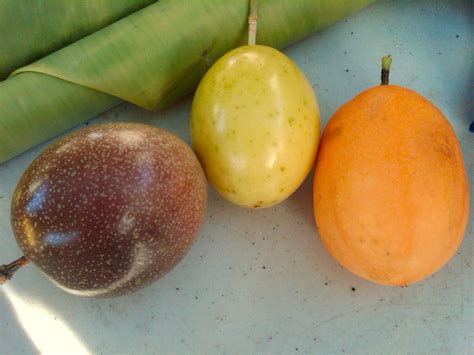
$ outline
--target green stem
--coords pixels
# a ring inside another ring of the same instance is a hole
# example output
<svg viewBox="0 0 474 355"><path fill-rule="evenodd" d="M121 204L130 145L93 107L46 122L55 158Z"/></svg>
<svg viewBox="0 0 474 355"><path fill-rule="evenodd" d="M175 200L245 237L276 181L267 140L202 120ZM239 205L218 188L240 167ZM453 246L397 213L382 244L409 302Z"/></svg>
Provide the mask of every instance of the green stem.
<svg viewBox="0 0 474 355"><path fill-rule="evenodd" d="M389 79L390 69L392 61L391 55L387 55L382 58L381 80L381 85L388 85L389 83Z"/></svg>
<svg viewBox="0 0 474 355"><path fill-rule="evenodd" d="M248 38L248 44L251 45L255 45L256 43L257 21L258 18L257 13L257 0L250 0L250 10L248 20L249 27Z"/></svg>

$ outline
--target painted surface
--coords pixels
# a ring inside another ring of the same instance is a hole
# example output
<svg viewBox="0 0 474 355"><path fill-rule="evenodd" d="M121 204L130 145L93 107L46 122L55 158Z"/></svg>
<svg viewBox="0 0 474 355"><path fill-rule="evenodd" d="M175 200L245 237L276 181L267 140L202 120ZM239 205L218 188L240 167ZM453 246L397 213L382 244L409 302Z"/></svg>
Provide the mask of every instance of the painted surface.
<svg viewBox="0 0 474 355"><path fill-rule="evenodd" d="M340 267L323 248L314 227L312 212L311 181L307 180L290 199L277 206L262 210L247 210L232 206L211 189L206 224L194 246L178 266L160 281L134 294L114 299L89 299L72 296L60 290L32 266L21 270L12 282L0 288L0 350L7 354L42 352L147 353L206 353L210 354L277 353L287 354L342 353L441 353L468 354L472 352L474 335L474 209L472 200L467 234L455 257L442 270L426 280L407 288L395 288L379 286L360 279ZM472 193L474 189L474 134L468 131L473 118L472 87L474 30L472 22L473 11L469 1L383 1L338 24L291 47L285 51L301 68L317 92L323 127L337 107L364 89L379 82L380 56L390 53L394 56L390 82L410 87L433 101L448 117L461 143ZM20 255L11 231L9 211L13 189L23 170L47 146L44 144L0 166L0 260L7 263ZM150 113L126 104L89 122L131 121L146 122L168 129L189 141L188 122L191 102L189 98L179 105L164 112Z"/></svg>

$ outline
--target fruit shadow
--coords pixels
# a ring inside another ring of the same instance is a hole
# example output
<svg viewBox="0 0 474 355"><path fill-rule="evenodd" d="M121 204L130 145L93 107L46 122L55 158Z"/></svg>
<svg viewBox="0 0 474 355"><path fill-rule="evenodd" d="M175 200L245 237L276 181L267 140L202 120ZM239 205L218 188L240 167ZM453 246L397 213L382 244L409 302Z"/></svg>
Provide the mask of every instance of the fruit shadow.
<svg viewBox="0 0 474 355"><path fill-rule="evenodd" d="M0 305L2 325L0 328L1 350L3 354L15 354L19 353L26 354L38 353L38 350L30 339L28 334L19 323L18 317L4 292L0 292ZM28 338L28 342L24 340Z"/></svg>
<svg viewBox="0 0 474 355"><path fill-rule="evenodd" d="M147 288L120 298L90 299L69 295L54 286L32 266L21 270L9 286L17 297L45 312L48 321L60 322L75 335L71 343L78 343L91 352L115 353L160 352L187 353L196 352L196 344L206 344L209 353L218 351L217 344L231 352L241 348L241 344L255 341L278 332L289 342L296 336L292 331L319 339L324 335L336 342L343 342L346 329L363 340L365 335L359 329L364 322L348 327L350 319L360 320L354 313L363 307L386 312L371 314L371 324L378 319L386 320L387 332L395 331L395 322L402 324L407 320L420 329L426 326L422 317L432 320L430 327L447 322L444 317L450 315L454 327L461 319L464 293L460 292L461 286L470 284L470 268L463 260L472 260L472 199L470 234L466 237L459 255L434 277L406 289L378 286L357 278L344 269L326 252L317 235L312 210L312 173L290 199L275 207L259 210L247 210L230 205L211 188L206 223L195 245L176 268L163 278ZM378 56L394 50L387 46L395 41L380 37L377 42L362 41L350 26L364 29L364 16L332 28L293 47L291 51L304 51L305 46L315 50L305 52L305 61L298 64L306 67L312 80L320 85L320 99L323 111L332 112L347 99L370 85L378 84ZM164 112L147 112L126 103L117 110L112 110L90 122L129 121L147 122L173 131L189 142L188 126L190 98L184 104ZM51 343L57 341L56 334L41 333L24 336L32 343L22 342L27 324L39 322L34 313L21 319L3 288L0 292L0 308L7 327L0 333L1 337L19 345L11 353L30 352L34 344L42 344L36 337L45 335ZM443 99L442 91L427 93L416 75L403 78L402 71L411 72L410 49L417 56L423 55L420 48L398 47L393 76L395 83L418 86L436 101ZM393 17L396 22L406 19L414 33L432 32L424 23L409 16L418 14L407 10ZM396 2L388 2L366 9L383 29L387 17L381 16L381 7L387 13ZM372 65L355 67L341 66L336 59L343 57L348 66L356 56L363 56ZM445 57L428 54L427 59L435 67L446 66ZM473 90L469 87L462 94L461 107L473 107L468 96ZM324 46L332 35L338 51L325 51ZM1 244L16 256L17 247L12 242ZM18 158L24 167L34 153L29 153ZM341 31L354 40L346 44L339 40ZM325 328L333 319L344 319L340 325ZM18 309L28 310L24 303L17 303ZM440 26L435 17L429 27ZM343 85L332 85L336 76ZM376 51L364 47L362 42L370 44ZM310 67L322 68L324 64L326 70L318 72ZM399 307L387 317L392 305ZM410 310L409 315L401 312L404 307ZM4 346L0 348L7 353L10 348ZM355 317L342 318L345 313ZM350 91L343 89L344 85L349 85ZM5 239L13 237L5 232ZM451 307L447 313L442 307ZM367 334L376 332L369 328ZM470 309L467 302L465 313Z"/></svg>
<svg viewBox="0 0 474 355"><path fill-rule="evenodd" d="M196 243L187 255L169 274L150 286L132 294L117 298L89 299L70 295L57 288L32 266L20 271L6 289L2 289L2 300L9 326L5 339L13 339L17 345L30 349L34 343L38 352L46 351L44 337L54 335L39 331L46 322L53 322L63 338L65 352L75 346L91 352L101 351L106 353L131 352L144 344L150 344L151 348L163 343L170 345L170 350L184 352L192 350L192 343L223 327L215 319L225 319L233 322L227 325L228 329L243 329L253 308L264 317L271 317L276 309L297 308L304 298L317 297L323 301L312 304L310 311L318 313L320 306L335 298L327 296L323 285L338 277L340 286L345 283L339 279L345 274L325 253L317 238L312 215L311 176L288 200L277 206L259 210L248 210L231 205L210 188L206 223ZM246 334L237 334L235 342L242 341ZM342 295L335 285L330 293ZM31 344L19 341L26 335ZM182 333L184 341L175 338ZM27 329L24 334L19 329ZM343 298L351 292L345 292Z"/></svg>
<svg viewBox="0 0 474 355"><path fill-rule="evenodd" d="M340 267L323 248L316 233L312 211L312 175L286 202L272 208L257 210L248 210L231 205L210 188L206 223L196 243L182 261L165 277L150 286L132 294L116 298L90 299L70 295L58 289L33 267L23 269L11 283L14 296L25 301L13 307L12 292L7 293L11 303L4 308L10 329L4 335L26 349L32 346L21 342L23 328L30 330L27 336L41 350L41 336L57 338L54 334L31 331L31 322L40 327L44 324L36 313L28 315L29 308L24 304L43 310L47 321L59 323L64 337L69 336L70 340L62 340L66 344L81 345L82 349L92 352L116 353L162 349L182 353L196 351L193 346L212 334L209 351L217 344L237 344L253 336L253 332L271 334L282 329L279 325L283 321L298 327L299 332L310 333L318 329L314 336L332 336L324 325L338 319L351 320L344 315L360 310L380 311L418 304L426 308L426 298L437 304L431 290L438 289L438 303L449 306L459 301L457 294L449 295L449 286L456 287L455 267L446 269L442 275L406 289L378 286L359 279ZM396 311L390 316L393 322L399 321ZM315 322L307 323L308 313ZM345 322L335 323L344 330ZM13 308L19 317L16 324ZM259 330L251 328L254 321ZM286 319L289 314L294 321ZM21 350L17 346L13 352Z"/></svg>

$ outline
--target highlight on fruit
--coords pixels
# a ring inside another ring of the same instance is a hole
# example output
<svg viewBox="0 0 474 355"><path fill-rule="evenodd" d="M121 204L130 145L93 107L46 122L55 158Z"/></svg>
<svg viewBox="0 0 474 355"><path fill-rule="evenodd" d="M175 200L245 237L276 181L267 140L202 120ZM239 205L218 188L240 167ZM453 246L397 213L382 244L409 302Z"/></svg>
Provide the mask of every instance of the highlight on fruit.
<svg viewBox="0 0 474 355"><path fill-rule="evenodd" d="M467 178L458 141L449 121L435 105L419 94L407 88L389 84L391 56L382 59L381 85L367 89L340 107L330 119L324 130L318 154L314 179L314 213L320 237L327 250L339 263L358 276L381 284L403 286L422 280L437 271L450 260L460 245L464 235L468 218L469 198Z"/></svg>
<svg viewBox="0 0 474 355"><path fill-rule="evenodd" d="M8 281L19 268L32 263L57 285L68 292L83 296L116 296L137 290L162 277L182 259L196 239L204 220L207 198L207 188L204 173L192 150L181 139L166 131L149 125L126 123L114 123L95 126L79 130L51 145L31 163L20 179L13 194L11 213L12 228L17 242L24 255L12 263L0 267L0 284Z"/></svg>
<svg viewBox="0 0 474 355"><path fill-rule="evenodd" d="M301 184L308 175L315 160L319 138L319 107L312 86L294 62L280 51L270 47L256 44L257 16L257 1L252 0L249 21L248 44L232 50L220 58L207 72L198 86L192 105L190 126L192 145L211 184L224 198L237 205L249 208L264 208L280 203L291 195Z"/></svg>

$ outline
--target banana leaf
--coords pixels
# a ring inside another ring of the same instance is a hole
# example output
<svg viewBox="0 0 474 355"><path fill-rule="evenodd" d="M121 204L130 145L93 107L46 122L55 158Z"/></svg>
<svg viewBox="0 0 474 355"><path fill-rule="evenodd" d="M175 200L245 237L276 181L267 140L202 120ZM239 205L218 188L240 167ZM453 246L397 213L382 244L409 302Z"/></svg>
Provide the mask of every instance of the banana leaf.
<svg viewBox="0 0 474 355"><path fill-rule="evenodd" d="M175 0L161 0L118 21L68 46L14 72L11 77L0 84L0 163L66 129L117 104L122 99L147 109L158 109L166 106L194 90L203 74L225 52L246 42L247 32L248 0L205 0L197 1ZM257 43L281 48L327 26L374 1L372 0L260 0L258 8L258 24Z"/></svg>
<svg viewBox="0 0 474 355"><path fill-rule="evenodd" d="M17 68L32 62L112 23L123 17L144 7L157 0L0 0L0 80L4 79Z"/></svg>

